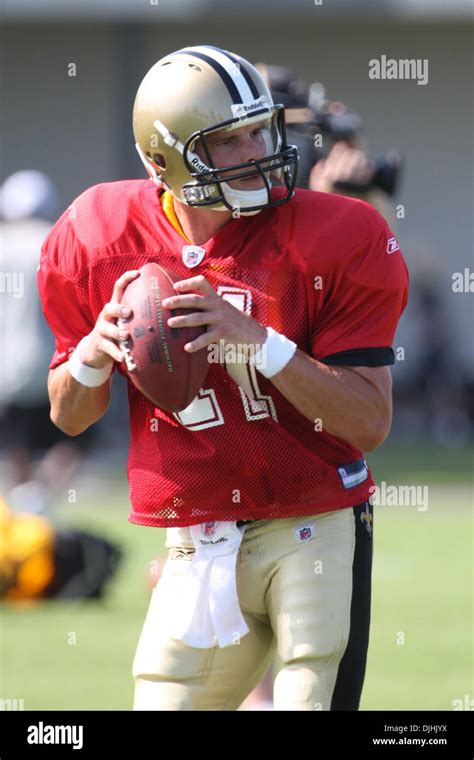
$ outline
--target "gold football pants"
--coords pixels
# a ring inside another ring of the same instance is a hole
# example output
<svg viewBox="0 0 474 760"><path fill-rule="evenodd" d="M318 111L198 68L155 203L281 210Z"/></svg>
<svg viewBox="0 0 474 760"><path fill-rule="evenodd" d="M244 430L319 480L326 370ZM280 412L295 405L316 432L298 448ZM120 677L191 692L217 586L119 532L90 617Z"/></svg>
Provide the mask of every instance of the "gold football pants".
<svg viewBox="0 0 474 760"><path fill-rule="evenodd" d="M232 646L221 648L197 649L171 638L166 632L167 604L179 598L182 576L191 560L194 548L188 528L173 529L167 533L167 573L159 580L152 597L133 665L135 684L134 710L236 710L265 674L276 651L282 664L274 683L274 706L276 710L358 710L364 677L369 634L372 549L372 507L365 503L355 507L311 516L257 521L247 524L237 559L237 590L242 612L250 631ZM165 597L156 592L160 583L171 584Z"/></svg>

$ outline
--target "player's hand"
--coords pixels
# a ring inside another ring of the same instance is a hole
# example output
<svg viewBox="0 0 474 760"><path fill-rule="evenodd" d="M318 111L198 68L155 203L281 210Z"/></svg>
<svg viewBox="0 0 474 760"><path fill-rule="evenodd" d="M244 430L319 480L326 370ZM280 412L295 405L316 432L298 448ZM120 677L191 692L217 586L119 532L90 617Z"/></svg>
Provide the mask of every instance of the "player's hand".
<svg viewBox="0 0 474 760"><path fill-rule="evenodd" d="M187 294L172 296L163 300L163 306L168 309L183 308L197 309L193 313L168 318L168 326L173 327L189 327L207 325L207 331L190 343L185 345L185 350L191 353L223 340L227 345L242 346L255 346L257 351L264 343L267 337L266 329L257 321L217 294L207 279L201 275L173 283L176 291Z"/></svg>
<svg viewBox="0 0 474 760"><path fill-rule="evenodd" d="M312 190L332 193L337 192L343 195L343 191L337 189L336 183L342 183L357 187L366 188L369 184L375 169L374 164L364 151L359 148L340 141L335 144L326 158L318 161L311 171L309 179L309 188Z"/></svg>
<svg viewBox="0 0 474 760"><path fill-rule="evenodd" d="M111 301L104 306L91 333L81 347L80 360L88 366L96 368L104 368L116 361L121 362L124 354L118 344L118 340L125 340L130 336L126 328L118 328L117 319L121 317L126 318L132 315L130 307L122 307L120 303L125 289L129 283L136 279L139 273L136 269L124 273L115 283Z"/></svg>

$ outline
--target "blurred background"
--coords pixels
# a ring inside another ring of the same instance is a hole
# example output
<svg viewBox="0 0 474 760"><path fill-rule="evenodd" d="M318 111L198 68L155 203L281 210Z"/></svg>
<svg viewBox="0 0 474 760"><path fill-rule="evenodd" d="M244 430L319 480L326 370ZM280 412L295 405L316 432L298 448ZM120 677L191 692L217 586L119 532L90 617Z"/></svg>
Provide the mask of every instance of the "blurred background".
<svg viewBox="0 0 474 760"><path fill-rule="evenodd" d="M298 144L302 159L300 186L362 197L379 209L399 239L411 273L411 298L395 339L395 425L385 446L367 457L378 483L429 489L427 510L415 503L376 507L373 626L362 709L452 709L474 691L472 645L472 541L474 396L473 281L473 31L471 2L459 0L291 0L241 0L237 3L200 0L87 0L67 4L59 0L5 0L1 38L3 71L2 87L0 195L0 598L0 710L21 699L25 709L130 709L132 696L131 663L152 587L159 574L165 532L127 524L128 496L125 471L128 442L128 409L123 378L115 372L112 405L102 421L77 439L67 439L49 423L46 377L54 343L42 318L35 282L40 246L50 226L83 190L96 183L144 176L133 142L131 115L135 91L148 68L166 53L186 45L213 44L236 52L261 66L277 99L288 105L289 139ZM369 79L369 60L384 57L428 61L428 81Z"/></svg>

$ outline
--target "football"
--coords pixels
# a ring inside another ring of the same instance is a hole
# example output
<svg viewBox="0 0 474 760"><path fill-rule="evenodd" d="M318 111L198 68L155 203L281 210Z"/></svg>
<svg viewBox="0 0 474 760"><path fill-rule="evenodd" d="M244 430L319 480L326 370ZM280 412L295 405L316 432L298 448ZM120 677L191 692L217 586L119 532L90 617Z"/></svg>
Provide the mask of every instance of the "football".
<svg viewBox="0 0 474 760"><path fill-rule="evenodd" d="M130 334L127 340L119 342L124 354L124 364L130 379L139 391L158 407L171 412L179 412L186 408L196 396L204 381L208 371L207 353L204 349L191 354L184 350L184 345L205 332L206 326L187 328L170 328L167 323L170 317L190 313L191 309L167 309L162 306L162 300L177 294L172 284L181 278L173 272L151 261L139 269L140 276L128 285L123 295L121 303L131 308L132 316L118 321L119 326L126 327Z"/></svg>

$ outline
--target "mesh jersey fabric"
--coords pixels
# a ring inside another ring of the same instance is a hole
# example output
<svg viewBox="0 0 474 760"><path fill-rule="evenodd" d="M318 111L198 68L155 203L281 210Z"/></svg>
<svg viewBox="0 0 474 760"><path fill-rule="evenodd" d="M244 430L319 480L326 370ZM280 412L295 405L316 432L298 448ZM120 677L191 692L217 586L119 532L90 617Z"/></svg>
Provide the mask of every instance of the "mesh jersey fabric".
<svg viewBox="0 0 474 760"><path fill-rule="evenodd" d="M43 245L38 280L44 311L57 341L51 369L64 362L82 337L91 331L102 308L111 298L114 283L122 273L154 260L185 278L203 273L220 295L296 342L299 348L317 359L351 349L390 346L407 298L407 270L400 251L393 252L393 236L384 219L367 203L339 196L300 190L289 203L230 221L202 246L207 252L201 264L190 270L182 261L183 238L168 221L161 206L158 188L149 180L131 180L94 186L81 195L57 222ZM271 383L245 364L212 364L199 395L185 412L175 416L154 406L128 382L131 437L127 471L130 486L131 522L156 527L184 526L214 520L267 519L317 513L351 507L366 500L374 483L369 471L364 481L341 478L341 469L349 471L363 454L340 438L331 435L300 414ZM123 365L117 368L126 375Z"/></svg>

